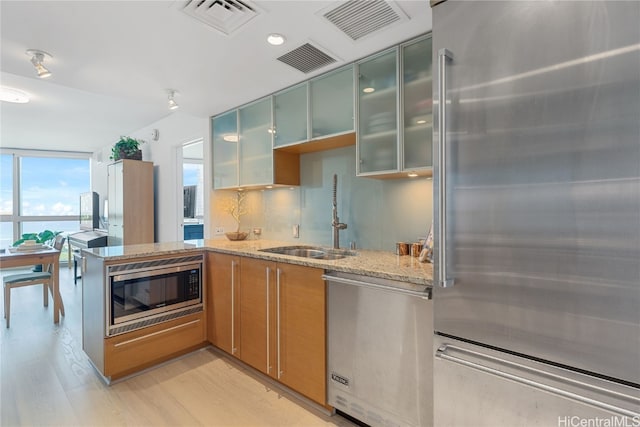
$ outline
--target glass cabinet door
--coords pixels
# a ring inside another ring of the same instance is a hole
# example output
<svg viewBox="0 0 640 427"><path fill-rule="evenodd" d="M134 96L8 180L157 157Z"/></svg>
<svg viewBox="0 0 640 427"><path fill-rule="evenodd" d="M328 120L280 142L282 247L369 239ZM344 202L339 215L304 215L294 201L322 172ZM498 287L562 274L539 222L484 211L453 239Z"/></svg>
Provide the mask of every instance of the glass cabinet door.
<svg viewBox="0 0 640 427"><path fill-rule="evenodd" d="M358 129L358 172L363 174L382 171L392 171L398 169L398 132L397 119L398 109L397 101L398 97L397 88L397 50L395 49L358 64L358 104L359 108Z"/></svg>
<svg viewBox="0 0 640 427"><path fill-rule="evenodd" d="M403 46L403 90L404 100L403 104L404 112L403 169L408 170L432 167L432 86L431 65L432 38L428 37L419 41Z"/></svg>
<svg viewBox="0 0 640 427"><path fill-rule="evenodd" d="M353 66L348 66L342 70L311 80L310 86L312 138L320 138L326 136L354 131L354 123Z"/></svg>
<svg viewBox="0 0 640 427"><path fill-rule="evenodd" d="M271 96L239 109L239 151L240 173L240 186L248 185L269 184L273 181L272 127L271 112Z"/></svg>
<svg viewBox="0 0 640 427"><path fill-rule="evenodd" d="M223 188L236 187L238 184L238 141L237 118L237 109L229 112L212 119L213 167L213 188Z"/></svg>
<svg viewBox="0 0 640 427"><path fill-rule="evenodd" d="M274 146L278 147L294 143L302 142L308 140L308 134L307 87L306 83L280 93L274 95L274 123L275 131Z"/></svg>

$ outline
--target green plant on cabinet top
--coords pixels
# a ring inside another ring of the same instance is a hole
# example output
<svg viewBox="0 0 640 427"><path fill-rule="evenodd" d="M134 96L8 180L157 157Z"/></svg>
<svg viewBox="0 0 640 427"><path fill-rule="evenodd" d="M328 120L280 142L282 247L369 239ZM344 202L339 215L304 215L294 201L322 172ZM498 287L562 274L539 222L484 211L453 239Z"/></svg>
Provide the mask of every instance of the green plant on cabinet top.
<svg viewBox="0 0 640 427"><path fill-rule="evenodd" d="M112 147L110 159L116 161L122 159L127 159L142 160L141 151L139 147L144 141L129 137L125 136L121 136L119 141Z"/></svg>

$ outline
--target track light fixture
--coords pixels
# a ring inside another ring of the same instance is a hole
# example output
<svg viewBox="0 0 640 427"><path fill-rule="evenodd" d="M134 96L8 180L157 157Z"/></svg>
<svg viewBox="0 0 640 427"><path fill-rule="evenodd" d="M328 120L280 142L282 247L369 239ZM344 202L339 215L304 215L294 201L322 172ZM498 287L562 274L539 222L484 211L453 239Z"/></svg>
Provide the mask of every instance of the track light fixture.
<svg viewBox="0 0 640 427"><path fill-rule="evenodd" d="M175 110L179 108L179 106L175 100L174 99L175 96L179 93L177 90L171 89L167 89L168 99L168 108L171 110Z"/></svg>
<svg viewBox="0 0 640 427"><path fill-rule="evenodd" d="M51 76L51 72L42 64L46 56L50 58L53 56L48 53L44 51L36 49L28 49L26 52L27 55L31 56L31 62L35 68L37 72L38 77L45 78Z"/></svg>

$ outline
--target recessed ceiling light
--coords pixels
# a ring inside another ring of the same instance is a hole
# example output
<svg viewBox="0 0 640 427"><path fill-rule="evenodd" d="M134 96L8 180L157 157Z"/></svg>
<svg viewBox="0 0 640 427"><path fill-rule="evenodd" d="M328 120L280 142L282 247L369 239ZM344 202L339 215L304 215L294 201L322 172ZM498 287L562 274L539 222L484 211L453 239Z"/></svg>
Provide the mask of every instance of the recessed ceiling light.
<svg viewBox="0 0 640 427"><path fill-rule="evenodd" d="M421 120L417 120L416 123L419 124L425 124L426 122L426 120L422 119Z"/></svg>
<svg viewBox="0 0 640 427"><path fill-rule="evenodd" d="M20 90L8 87L2 86L0 89L0 101L3 101L13 103L29 103L29 98L28 94Z"/></svg>
<svg viewBox="0 0 640 427"><path fill-rule="evenodd" d="M228 134L223 136L223 140L229 142L238 142L238 135L234 134Z"/></svg>
<svg viewBox="0 0 640 427"><path fill-rule="evenodd" d="M274 187L271 185L267 185L266 187L267 189L271 189Z"/></svg>
<svg viewBox="0 0 640 427"><path fill-rule="evenodd" d="M415 172L409 172L408 175L408 177L416 177L419 175Z"/></svg>
<svg viewBox="0 0 640 427"><path fill-rule="evenodd" d="M367 87L363 89L363 92L366 93L371 93L375 91L375 88L371 87Z"/></svg>
<svg viewBox="0 0 640 427"><path fill-rule="evenodd" d="M267 42L272 45L277 46L281 45L285 42L285 38L283 35L276 33L270 33L267 38Z"/></svg>

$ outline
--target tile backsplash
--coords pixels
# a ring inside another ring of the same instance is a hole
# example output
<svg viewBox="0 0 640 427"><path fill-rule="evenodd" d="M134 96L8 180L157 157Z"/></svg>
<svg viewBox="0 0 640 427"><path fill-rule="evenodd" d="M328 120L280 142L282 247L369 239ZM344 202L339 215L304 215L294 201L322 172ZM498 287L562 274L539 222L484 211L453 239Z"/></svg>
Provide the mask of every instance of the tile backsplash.
<svg viewBox="0 0 640 427"><path fill-rule="evenodd" d="M250 191L246 200L249 213L242 218L242 230L250 230L257 226L262 228L262 238L280 240L296 243L309 243L327 246L332 245L332 205L333 175L338 174L337 200L339 220L349 226L340 232L340 246L347 249L351 242L355 242L358 248L376 250L394 251L396 241L412 242L426 235L432 219L432 179L423 177L382 180L355 176L355 146L337 149L301 155L301 187L271 189L262 191ZM227 232L235 229L235 224L228 214L220 210L220 201L233 196L233 191L214 191L212 229L222 224ZM292 238L292 226L299 224L299 238Z"/></svg>

